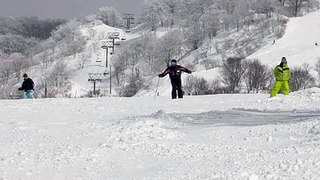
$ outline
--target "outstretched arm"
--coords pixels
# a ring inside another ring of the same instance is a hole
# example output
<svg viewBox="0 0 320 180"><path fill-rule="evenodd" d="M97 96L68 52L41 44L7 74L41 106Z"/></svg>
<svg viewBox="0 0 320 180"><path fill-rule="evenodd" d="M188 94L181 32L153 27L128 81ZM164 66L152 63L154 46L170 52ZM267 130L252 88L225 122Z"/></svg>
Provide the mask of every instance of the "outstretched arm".
<svg viewBox="0 0 320 180"><path fill-rule="evenodd" d="M170 73L170 69L168 68L166 68L166 70L157 76L159 77L163 77Z"/></svg>
<svg viewBox="0 0 320 180"><path fill-rule="evenodd" d="M182 66L178 66L180 71L181 71L191 74L192 73L191 70L188 69Z"/></svg>

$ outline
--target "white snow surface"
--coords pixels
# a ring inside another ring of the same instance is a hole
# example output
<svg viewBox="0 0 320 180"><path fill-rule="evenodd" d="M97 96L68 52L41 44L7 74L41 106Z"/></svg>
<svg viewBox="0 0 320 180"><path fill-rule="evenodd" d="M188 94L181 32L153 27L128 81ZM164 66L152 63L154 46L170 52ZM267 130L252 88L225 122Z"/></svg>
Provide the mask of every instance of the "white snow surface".
<svg viewBox="0 0 320 180"><path fill-rule="evenodd" d="M110 97L102 98L7 100L0 100L0 179L6 180L17 179L122 179L242 179L252 180L257 179L319 179L320 159L320 89L312 88L285 96L277 96L269 99L267 94L244 94L201 96L187 96L183 99L172 100L167 96L154 97L150 96L127 98Z"/></svg>

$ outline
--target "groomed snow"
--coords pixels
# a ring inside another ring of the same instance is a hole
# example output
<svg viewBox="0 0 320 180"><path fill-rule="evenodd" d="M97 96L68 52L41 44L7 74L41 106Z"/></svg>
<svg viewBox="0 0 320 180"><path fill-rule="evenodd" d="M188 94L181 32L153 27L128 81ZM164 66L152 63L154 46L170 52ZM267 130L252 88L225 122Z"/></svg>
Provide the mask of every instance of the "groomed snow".
<svg viewBox="0 0 320 180"><path fill-rule="evenodd" d="M313 88L284 96L280 95L269 99L267 94L245 94L202 96L187 96L183 99L177 100L172 100L167 96L154 97L150 96L127 98L56 99L13 100L0 100L0 179L8 180L15 179L149 179L245 179L253 180L260 179L318 179L320 166L320 89Z"/></svg>

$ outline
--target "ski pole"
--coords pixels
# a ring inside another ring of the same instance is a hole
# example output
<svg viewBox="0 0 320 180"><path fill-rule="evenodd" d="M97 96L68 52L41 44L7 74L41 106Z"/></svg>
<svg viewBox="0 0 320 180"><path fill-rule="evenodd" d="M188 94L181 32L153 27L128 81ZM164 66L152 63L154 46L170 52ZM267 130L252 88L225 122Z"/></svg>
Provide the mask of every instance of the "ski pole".
<svg viewBox="0 0 320 180"><path fill-rule="evenodd" d="M159 76L157 83L156 89L154 97L154 101L156 98L156 96L158 89L160 77Z"/></svg>

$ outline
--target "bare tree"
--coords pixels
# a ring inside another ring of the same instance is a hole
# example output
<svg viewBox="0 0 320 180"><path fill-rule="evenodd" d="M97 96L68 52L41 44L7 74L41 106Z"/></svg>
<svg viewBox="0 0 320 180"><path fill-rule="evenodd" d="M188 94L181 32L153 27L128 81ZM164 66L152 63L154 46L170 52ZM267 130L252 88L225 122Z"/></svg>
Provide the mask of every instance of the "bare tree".
<svg viewBox="0 0 320 180"><path fill-rule="evenodd" d="M142 49L141 43L140 45L137 41L137 43L132 43L131 46L132 44L131 48L129 48L127 52L128 54L127 53L128 60L128 64L131 69L131 76L134 76L136 66L137 66L142 55L143 47Z"/></svg>
<svg viewBox="0 0 320 180"><path fill-rule="evenodd" d="M17 53L25 53L32 47L34 47L40 42L34 38L24 38L23 36L19 35L8 34L2 35L0 33L0 48L3 52L8 54Z"/></svg>
<svg viewBox="0 0 320 180"><path fill-rule="evenodd" d="M161 14L163 14L163 10L160 6L160 5L159 1L155 0L151 0L149 1L145 1L143 5L143 11L142 20L145 22L146 26L150 27L151 29L151 31L156 31L159 24L162 24L163 26L163 22L161 19Z"/></svg>
<svg viewBox="0 0 320 180"><path fill-rule="evenodd" d="M207 8L206 8L204 13L199 20L200 20L201 23L204 29L204 31L205 35L209 37L211 39L217 35L217 32L219 28L219 21L221 21L219 14L219 13L220 12L215 10L215 6L211 6Z"/></svg>
<svg viewBox="0 0 320 180"><path fill-rule="evenodd" d="M293 68L292 73L291 71L291 76L290 83L291 91L296 91L304 89L311 87L315 84L315 80L311 75L309 72L310 69L308 64L304 64L303 67L299 67Z"/></svg>
<svg viewBox="0 0 320 180"><path fill-rule="evenodd" d="M54 38L50 38L40 44L41 47L40 47L42 51L49 50L51 50L53 55L54 55L57 43L57 42L52 39Z"/></svg>
<svg viewBox="0 0 320 180"><path fill-rule="evenodd" d="M223 63L221 73L222 78L222 82L225 83L230 90L230 92L234 93L238 91L239 91L239 87L241 80L242 77L244 73L244 69L242 65L242 62L243 58L239 57L232 57L230 58L229 58Z"/></svg>
<svg viewBox="0 0 320 180"><path fill-rule="evenodd" d="M76 54L83 51L85 47L86 41L85 37L82 34L79 30L79 26L81 26L81 22L74 20L70 20L69 22L60 26L57 30L52 33L52 39L59 47L63 56L68 56L72 55L76 56Z"/></svg>
<svg viewBox="0 0 320 180"><path fill-rule="evenodd" d="M9 60L5 59L0 59L0 80L1 84L7 84L9 80L10 76L10 75L12 72L13 71L12 64L10 64Z"/></svg>
<svg viewBox="0 0 320 180"><path fill-rule="evenodd" d="M84 37L83 37L79 31L77 31L70 34L70 35L66 37L64 46L63 46L64 48L62 49L64 53L63 54L67 56L72 54L74 57L75 58L76 58L76 54L82 52L85 48L86 41Z"/></svg>
<svg viewBox="0 0 320 180"><path fill-rule="evenodd" d="M158 41L156 51L160 54L158 55L164 59L164 60L168 60L177 57L181 52L181 51L183 44L182 39L183 39L182 35L180 31L171 31L164 36Z"/></svg>
<svg viewBox="0 0 320 180"><path fill-rule="evenodd" d="M10 56L10 57L13 70L13 71L18 79L19 82L21 78L21 73L22 69L26 68L27 67L29 63L27 58L20 53L15 53Z"/></svg>
<svg viewBox="0 0 320 180"><path fill-rule="evenodd" d="M281 5L283 6L285 4L286 0L278 0Z"/></svg>
<svg viewBox="0 0 320 180"><path fill-rule="evenodd" d="M318 76L318 81L320 82L320 59L319 57L315 65L315 71L317 72ZM319 84L320 87L320 83Z"/></svg>
<svg viewBox="0 0 320 180"><path fill-rule="evenodd" d="M48 78L48 79L50 82L51 86L53 86L59 89L60 87L62 90L67 83L69 79L71 74L69 68L68 69L67 64L61 61L59 61L54 65L53 69L50 74Z"/></svg>
<svg viewBox="0 0 320 180"><path fill-rule="evenodd" d="M136 74L132 74L129 76L129 80L127 84L124 84L124 86L120 91L120 96L127 97L131 97L135 95L143 86L143 78L140 76L139 71L140 70L136 70L135 73Z"/></svg>
<svg viewBox="0 0 320 180"><path fill-rule="evenodd" d="M90 57L90 54L81 54L79 58L78 57L78 61L77 68L79 69L83 69L84 68L86 63L89 62L90 58L89 60Z"/></svg>
<svg viewBox="0 0 320 180"><path fill-rule="evenodd" d="M209 84L204 78L192 77L188 77L186 80L186 82L184 88L187 94L194 95L203 95L210 94L213 92L210 90L210 86Z"/></svg>
<svg viewBox="0 0 320 180"><path fill-rule="evenodd" d="M256 1L254 1L252 5L254 10L255 10L256 13L265 14L266 19L267 18L270 18L271 16L272 11L273 13L273 8L272 4L273 0L261 0L263 1L258 0Z"/></svg>
<svg viewBox="0 0 320 180"><path fill-rule="evenodd" d="M122 52L118 53L112 58L113 72L114 70L113 75L115 76L117 83L118 87L120 85L122 77L126 74L124 72L126 67L125 62L128 60L126 60L128 55L124 53L120 53Z"/></svg>
<svg viewBox="0 0 320 180"><path fill-rule="evenodd" d="M164 1L160 1L160 5L162 10L163 10L163 13L166 18L164 18L164 24L162 25L169 26L171 28L177 23L174 21L178 20L176 18L179 6L180 0L162 0Z"/></svg>
<svg viewBox="0 0 320 180"><path fill-rule="evenodd" d="M213 80L212 80L210 84L210 88L213 94L224 93L228 93L228 90L224 89L225 88L221 86L221 80L217 78Z"/></svg>
<svg viewBox="0 0 320 180"><path fill-rule="evenodd" d="M250 9L250 5L248 1L246 0L238 0L238 2L234 10L233 15L233 20L236 25L237 31L239 31L242 27L247 18L251 15Z"/></svg>
<svg viewBox="0 0 320 180"><path fill-rule="evenodd" d="M79 21L75 20L71 20L66 23L61 25L54 31L52 33L51 37L54 42L57 42L62 41L68 37L66 36L70 36L71 34L79 29L79 27L81 24Z"/></svg>
<svg viewBox="0 0 320 180"><path fill-rule="evenodd" d="M299 12L300 11L302 6L304 5L302 4L308 1L306 0L287 0L287 4L288 4L290 8L292 8L294 16L297 17Z"/></svg>
<svg viewBox="0 0 320 180"><path fill-rule="evenodd" d="M40 61L41 59L42 66L44 70L48 69L52 64L55 58L56 57L54 57L52 52L48 50L44 51L43 52L40 56Z"/></svg>
<svg viewBox="0 0 320 180"><path fill-rule="evenodd" d="M260 61L256 59L252 60L245 60L243 63L245 71L243 77L245 81L247 88L248 93L254 90L257 92L262 89L265 89L267 85L268 81L270 77L270 73L268 68L266 65L262 65Z"/></svg>
<svg viewBox="0 0 320 180"><path fill-rule="evenodd" d="M193 21L187 29L186 28L184 34L185 38L190 50L194 50L198 49L201 45L204 39L205 35L205 31L202 27L198 19L194 18L194 19L189 21Z"/></svg>
<svg viewBox="0 0 320 180"><path fill-rule="evenodd" d="M149 68L151 73L154 72L156 66L155 61L157 53L158 52L156 48L157 42L158 40L156 36L152 34L153 35L150 35L142 36L142 45L143 45L145 50L143 51L143 55L146 60L146 64L147 63L149 67L153 67L151 68Z"/></svg>
<svg viewBox="0 0 320 180"><path fill-rule="evenodd" d="M112 7L101 7L100 9L99 7L97 18L103 22L105 24L114 27L121 27L123 24L122 18L120 14Z"/></svg>

